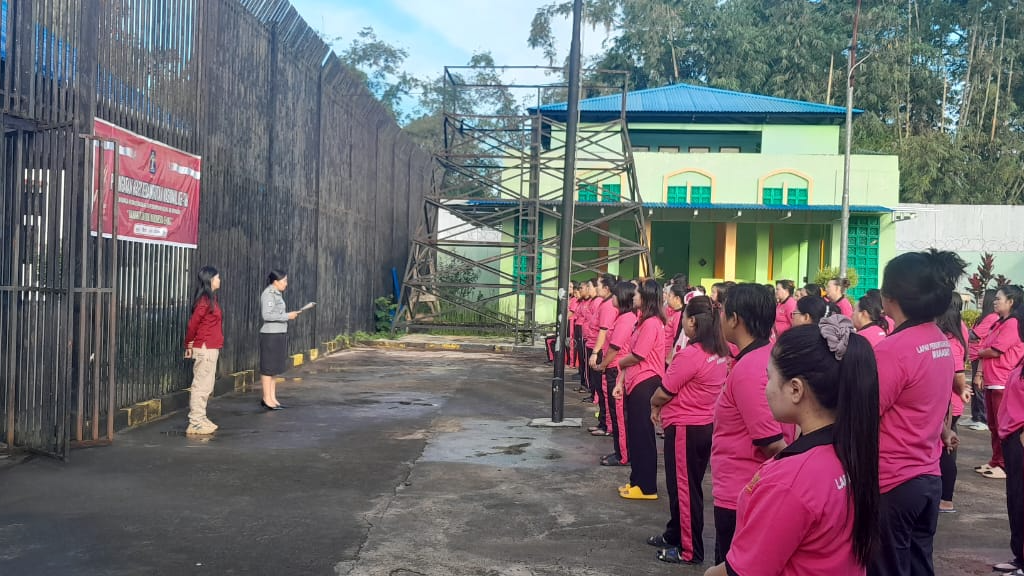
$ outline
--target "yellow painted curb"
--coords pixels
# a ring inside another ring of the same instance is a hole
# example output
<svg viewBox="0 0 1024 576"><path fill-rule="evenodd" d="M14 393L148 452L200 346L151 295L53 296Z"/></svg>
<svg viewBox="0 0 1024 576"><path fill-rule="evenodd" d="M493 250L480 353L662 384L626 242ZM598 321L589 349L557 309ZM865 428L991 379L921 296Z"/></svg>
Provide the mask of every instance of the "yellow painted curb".
<svg viewBox="0 0 1024 576"><path fill-rule="evenodd" d="M442 350L457 351L461 350L462 346L460 344L452 343L426 343L425 348L429 350Z"/></svg>
<svg viewBox="0 0 1024 576"><path fill-rule="evenodd" d="M160 399L154 399L137 403L130 407L125 409L128 413L128 426L133 427L156 419L160 417L162 412L162 403Z"/></svg>
<svg viewBox="0 0 1024 576"><path fill-rule="evenodd" d="M301 354L296 354L292 356L293 366L296 367L301 366L304 362L304 355L300 353Z"/></svg>
<svg viewBox="0 0 1024 576"><path fill-rule="evenodd" d="M309 350L309 359L310 361L314 361L318 359L319 355L319 350L315 348Z"/></svg>

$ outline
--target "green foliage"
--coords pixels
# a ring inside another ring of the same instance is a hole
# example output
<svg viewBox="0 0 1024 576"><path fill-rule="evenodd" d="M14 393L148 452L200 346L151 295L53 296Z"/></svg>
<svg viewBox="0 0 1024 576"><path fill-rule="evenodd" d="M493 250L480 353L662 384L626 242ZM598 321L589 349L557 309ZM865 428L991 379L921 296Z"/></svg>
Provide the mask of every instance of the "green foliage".
<svg viewBox="0 0 1024 576"><path fill-rule="evenodd" d="M815 277L814 283L824 289L830 280L840 278L839 267L827 267L818 271ZM859 281L859 277L855 268L847 268L847 279L849 283L847 289L856 287Z"/></svg>
<svg viewBox="0 0 1024 576"><path fill-rule="evenodd" d="M900 197L902 202L1024 204L1024 84L1018 80L1024 55L1024 7L1014 0L995 0L991 2L894 2L864 3L860 14L853 105L865 111L854 124L853 145L855 153L899 155L901 172ZM585 15L588 24L613 32L604 51L592 64L598 68L631 71L631 90L684 82L786 98L845 105L848 55L854 3L811 0L588 0ZM571 1L555 0L537 10L526 42L553 63L559 60L551 21L571 14Z"/></svg>
<svg viewBox="0 0 1024 576"><path fill-rule="evenodd" d="M377 297L374 302L374 306L375 326L377 333L390 333L392 321L392 319L397 309L397 305L394 301L392 296Z"/></svg>
<svg viewBox="0 0 1024 576"><path fill-rule="evenodd" d="M977 322L980 318L980 310L970 309L966 309L961 312L962 319L965 324L969 327L973 327Z"/></svg>

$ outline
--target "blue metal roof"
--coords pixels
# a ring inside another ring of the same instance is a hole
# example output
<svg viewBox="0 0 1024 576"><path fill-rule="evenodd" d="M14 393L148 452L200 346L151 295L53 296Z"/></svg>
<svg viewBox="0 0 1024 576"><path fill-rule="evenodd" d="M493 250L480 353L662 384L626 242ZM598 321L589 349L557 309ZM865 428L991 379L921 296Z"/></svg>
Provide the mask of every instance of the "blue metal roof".
<svg viewBox="0 0 1024 576"><path fill-rule="evenodd" d="M842 205L774 205L731 203L720 204L706 203L682 203L644 202L643 207L648 208L671 208L705 210L741 211L746 210L750 211L803 212L841 212ZM466 205L486 207L511 206L520 203L516 200L494 199L464 201ZM869 213L880 214L893 212L892 208L876 205L850 205L850 211L854 213ZM589 207L607 207L619 204L614 202L577 202L576 206ZM561 200L547 200L540 203L549 206L561 206Z"/></svg>
<svg viewBox="0 0 1024 576"><path fill-rule="evenodd" d="M627 97L627 114L688 115L727 115L732 114L845 116L845 107L821 104L739 92L688 84L677 84L657 88L628 92ZM580 100L581 113L620 113L623 98L620 94ZM567 112L567 102L540 106L541 112ZM856 115L862 110L855 110Z"/></svg>

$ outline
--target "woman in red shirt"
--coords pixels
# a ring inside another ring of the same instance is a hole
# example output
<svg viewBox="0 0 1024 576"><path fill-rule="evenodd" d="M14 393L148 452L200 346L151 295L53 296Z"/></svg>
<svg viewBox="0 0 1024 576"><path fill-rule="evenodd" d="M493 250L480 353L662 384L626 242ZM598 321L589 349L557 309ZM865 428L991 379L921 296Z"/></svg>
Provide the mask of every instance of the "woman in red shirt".
<svg viewBox="0 0 1024 576"><path fill-rule="evenodd" d="M1024 357L1024 345L1017 336L1018 324L1024 311L1024 293L1019 286L1008 285L999 288L994 301L994 309L1000 318L982 343L982 349L977 353L982 363L973 376L973 385L984 391L986 401L992 449L992 457L987 465L975 470L989 478L1002 479L1006 477L1003 467L1004 463L998 431L999 426L998 419L999 409L1009 373Z"/></svg>
<svg viewBox="0 0 1024 576"><path fill-rule="evenodd" d="M629 344L630 353L619 360L620 374L613 393L614 398L625 398L625 406L628 448L631 467L630 482L619 488L620 496L629 499L657 499L657 449L654 425L650 417L651 398L661 384L665 373L664 318L661 288L655 280L649 279L641 282L634 300L641 314L640 320Z"/></svg>
<svg viewBox="0 0 1024 576"><path fill-rule="evenodd" d="M711 454L712 426L715 402L727 378L729 350L722 332L721 317L707 296L699 296L691 299L682 312L682 328L688 338L688 343L673 359L663 382L651 400L651 419L665 430L664 443L665 475L670 504L670 519L663 534L648 538L647 543L662 548L657 555L660 560L671 563L702 564L704 557L703 528L704 499L702 485Z"/></svg>
<svg viewBox="0 0 1024 576"><path fill-rule="evenodd" d="M781 335L773 348L768 367L767 403L775 420L800 426L802 436L763 464L739 493L736 533L724 562L708 570L704 576L803 576L864 574L877 544L879 502L878 479L878 383L874 357L867 341L854 333L851 320L839 315L822 320L818 326L798 326Z"/></svg>
<svg viewBox="0 0 1024 576"><path fill-rule="evenodd" d="M193 358L193 380L190 392L189 426L185 432L190 435L204 435L211 434L219 427L208 419L206 412L208 400L213 390L219 353L224 341L222 311L216 292L220 288L221 280L217 269L211 266L205 266L198 273L199 282L193 301L192 313L188 324L185 342L185 358Z"/></svg>

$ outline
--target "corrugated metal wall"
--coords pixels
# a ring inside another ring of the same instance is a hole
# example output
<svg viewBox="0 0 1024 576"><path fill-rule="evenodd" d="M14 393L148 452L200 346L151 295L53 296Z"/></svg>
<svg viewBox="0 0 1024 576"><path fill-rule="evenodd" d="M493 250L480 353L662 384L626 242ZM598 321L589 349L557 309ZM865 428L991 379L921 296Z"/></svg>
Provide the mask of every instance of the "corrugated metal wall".
<svg viewBox="0 0 1024 576"><path fill-rule="evenodd" d="M403 135L387 112L285 0L4 0L7 10L0 83L5 129L61 135L69 146L82 146L65 124L87 132L94 116L203 157L199 250L120 242L116 407L121 407L189 386L191 366L182 359L184 332L197 269L209 263L222 271L226 342L220 365L222 374L256 367L258 359L259 296L270 268L286 268L291 283L285 297L293 308L314 299L320 306L290 327L292 351L307 349L344 332L374 329L373 299L391 293L391 267L405 270L412 217L429 185L430 157ZM66 186L80 186L77 171ZM9 181L18 168L4 166Z"/></svg>

